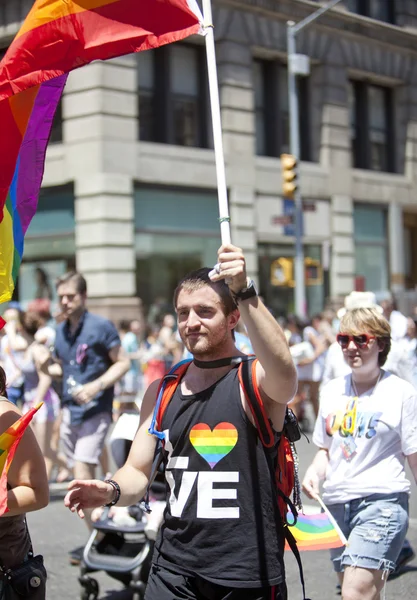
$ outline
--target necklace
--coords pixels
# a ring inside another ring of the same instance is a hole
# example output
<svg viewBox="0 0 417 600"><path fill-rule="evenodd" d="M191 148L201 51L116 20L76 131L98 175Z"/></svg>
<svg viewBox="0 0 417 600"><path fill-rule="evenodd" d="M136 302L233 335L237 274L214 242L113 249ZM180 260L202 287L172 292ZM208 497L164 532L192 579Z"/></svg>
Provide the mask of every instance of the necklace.
<svg viewBox="0 0 417 600"><path fill-rule="evenodd" d="M380 369L378 377L376 382L371 391L370 396L372 396L377 386L380 381L382 374L382 370ZM353 388L356 398L360 397L359 396L355 383L353 380L353 376L351 374L351 387Z"/></svg>
<svg viewBox="0 0 417 600"><path fill-rule="evenodd" d="M350 435L353 436L355 435L356 427L357 411L357 407L359 395L356 388L352 375L351 376L351 390L353 389L355 395L349 399L347 404L345 413L341 427L342 432L346 436ZM382 374L382 370L380 369L379 375L377 380L370 394L370 398L373 395L377 386L380 381Z"/></svg>
<svg viewBox="0 0 417 600"><path fill-rule="evenodd" d="M236 356L234 357L228 357L211 361L201 361L196 358L193 359L194 364L199 368L206 369L219 368L224 366L237 365L244 361L248 360L248 356Z"/></svg>

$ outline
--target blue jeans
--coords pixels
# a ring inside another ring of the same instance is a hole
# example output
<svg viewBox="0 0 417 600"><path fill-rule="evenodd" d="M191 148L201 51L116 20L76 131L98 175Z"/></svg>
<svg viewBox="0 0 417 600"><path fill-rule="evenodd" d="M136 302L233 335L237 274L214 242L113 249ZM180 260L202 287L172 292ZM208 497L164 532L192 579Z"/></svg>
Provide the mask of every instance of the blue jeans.
<svg viewBox="0 0 417 600"><path fill-rule="evenodd" d="M407 493L387 494L375 494L353 500L344 504L327 505L347 539L349 544L344 548L331 549L331 558L336 572L342 572L346 566L354 566L368 569L393 571L408 529L408 507L409 497Z"/></svg>
<svg viewBox="0 0 417 600"><path fill-rule="evenodd" d="M23 399L23 386L19 386L21 387L11 387L7 388L7 395L9 400L16 405L17 405L18 401L22 401Z"/></svg>

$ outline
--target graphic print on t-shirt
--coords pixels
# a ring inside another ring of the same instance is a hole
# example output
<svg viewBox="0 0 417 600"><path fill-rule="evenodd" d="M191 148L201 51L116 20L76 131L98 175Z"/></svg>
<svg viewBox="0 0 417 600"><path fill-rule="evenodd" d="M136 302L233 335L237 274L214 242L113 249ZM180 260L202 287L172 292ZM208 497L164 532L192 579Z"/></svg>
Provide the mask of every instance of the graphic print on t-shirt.
<svg viewBox="0 0 417 600"><path fill-rule="evenodd" d="M212 469L226 456L232 451L236 444L238 439L238 433L236 429L231 423L225 422L221 422L212 429L205 423L198 423L190 430L190 440L192 445L197 452L209 465Z"/></svg>
<svg viewBox="0 0 417 600"><path fill-rule="evenodd" d="M377 427L383 412L361 411L358 410L356 416L355 437L360 438L364 436L368 439L373 438L377 433ZM328 415L326 419L326 434L331 437L338 432L341 437L346 437L350 435L344 431L343 427L347 414L345 411L337 411Z"/></svg>
<svg viewBox="0 0 417 600"><path fill-rule="evenodd" d="M173 456L174 450L170 438L170 430L164 430L165 438L165 450L168 455L165 473L166 479L171 491L169 500L169 504L171 516L181 518L186 506L195 512L195 517L202 519L238 519L240 515L240 509L237 503L239 478L239 472L235 470L228 470L214 469L218 463L230 453L236 445L238 438L237 428L228 422L221 422L212 429L205 423L197 423L191 430L189 436L191 454L187 455ZM197 453L210 466L210 470L195 470L190 464L194 465ZM230 484L229 488L224 484Z"/></svg>

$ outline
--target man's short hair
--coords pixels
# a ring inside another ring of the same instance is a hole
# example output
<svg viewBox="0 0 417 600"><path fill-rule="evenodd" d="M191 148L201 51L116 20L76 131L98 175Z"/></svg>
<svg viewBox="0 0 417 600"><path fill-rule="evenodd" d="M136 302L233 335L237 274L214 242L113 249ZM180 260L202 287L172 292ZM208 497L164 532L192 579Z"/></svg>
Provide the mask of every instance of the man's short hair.
<svg viewBox="0 0 417 600"><path fill-rule="evenodd" d="M124 319L119 321L119 330L123 331L124 332L128 332L130 331L131 321L129 320Z"/></svg>
<svg viewBox="0 0 417 600"><path fill-rule="evenodd" d="M174 292L173 303L176 310L177 306L178 294L183 290L190 293L200 289L205 286L209 286L219 294L224 314L227 316L238 308L236 303L232 296L228 287L224 280L212 282L208 275L212 269L204 267L187 274L180 282Z"/></svg>
<svg viewBox="0 0 417 600"><path fill-rule="evenodd" d="M73 271L71 271L66 273L59 277L56 281L56 290L61 285L66 283L73 282L76 288L76 292L80 294L87 294L87 283L84 277L80 273Z"/></svg>

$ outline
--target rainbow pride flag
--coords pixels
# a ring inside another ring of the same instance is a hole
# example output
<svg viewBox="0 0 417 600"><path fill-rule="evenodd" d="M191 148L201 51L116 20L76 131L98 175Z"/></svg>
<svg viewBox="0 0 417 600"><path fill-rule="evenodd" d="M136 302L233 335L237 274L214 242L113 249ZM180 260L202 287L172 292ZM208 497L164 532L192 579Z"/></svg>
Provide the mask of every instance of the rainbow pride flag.
<svg viewBox="0 0 417 600"><path fill-rule="evenodd" d="M29 425L33 417L43 404L43 401L21 417L0 436L0 517L4 514L8 512L7 503L7 475L15 453L19 443L26 429Z"/></svg>
<svg viewBox="0 0 417 600"><path fill-rule="evenodd" d="M296 525L289 525L290 530L296 540L299 551L325 550L344 546L347 542L341 531L325 512L316 514L305 514L299 513ZM287 516L288 523L293 522L294 518L290 511ZM290 550L288 543L286 543L285 549Z"/></svg>
<svg viewBox="0 0 417 600"><path fill-rule="evenodd" d="M105 60L126 54L158 47L201 32L202 16L195 0L35 0L33 7L0 64L0 304L11 299L23 253L24 236L36 210L38 197L43 175L46 150L55 112L70 71L99 59Z"/></svg>

